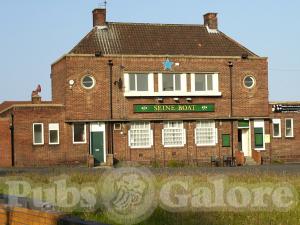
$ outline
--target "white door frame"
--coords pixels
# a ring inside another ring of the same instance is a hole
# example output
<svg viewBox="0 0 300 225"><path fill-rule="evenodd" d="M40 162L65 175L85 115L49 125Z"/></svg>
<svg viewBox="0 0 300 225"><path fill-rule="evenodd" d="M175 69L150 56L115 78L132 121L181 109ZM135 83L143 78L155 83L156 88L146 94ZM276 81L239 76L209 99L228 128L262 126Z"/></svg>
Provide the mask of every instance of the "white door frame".
<svg viewBox="0 0 300 225"><path fill-rule="evenodd" d="M241 129L242 131L242 150L244 154L244 156L248 156L252 157L251 142L251 131L250 133L251 129L249 128L244 128L246 129Z"/></svg>
<svg viewBox="0 0 300 225"><path fill-rule="evenodd" d="M91 138L91 133L94 132L103 132L103 142L104 150L103 148L104 159L104 163L106 163L106 151L107 153L106 144L106 131L105 127L106 129L105 123L101 123L100 122L96 123L91 123L90 126L90 155L92 155L91 149L92 151L91 143L92 145Z"/></svg>

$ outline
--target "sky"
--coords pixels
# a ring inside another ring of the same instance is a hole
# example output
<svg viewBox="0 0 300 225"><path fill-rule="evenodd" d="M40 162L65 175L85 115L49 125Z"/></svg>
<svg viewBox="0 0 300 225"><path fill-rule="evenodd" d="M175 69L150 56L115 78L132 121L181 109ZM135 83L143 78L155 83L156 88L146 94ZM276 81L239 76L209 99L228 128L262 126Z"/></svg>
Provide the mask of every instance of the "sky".
<svg viewBox="0 0 300 225"><path fill-rule="evenodd" d="M107 11L108 21L117 22L137 22L187 24L203 24L203 14L210 12L217 12L219 19L219 29L245 46L260 56L269 57L269 89L271 101L300 101L299 85L300 81L300 25L299 0L253 0L249 1L241 0L127 0L108 0ZM2 0L0 6L0 102L7 100L30 100L31 92L40 83L42 87L42 96L44 100L51 100L51 82L50 78L51 64L74 47L92 28L92 10L100 5L101 0L53 0L49 1L33 0Z"/></svg>

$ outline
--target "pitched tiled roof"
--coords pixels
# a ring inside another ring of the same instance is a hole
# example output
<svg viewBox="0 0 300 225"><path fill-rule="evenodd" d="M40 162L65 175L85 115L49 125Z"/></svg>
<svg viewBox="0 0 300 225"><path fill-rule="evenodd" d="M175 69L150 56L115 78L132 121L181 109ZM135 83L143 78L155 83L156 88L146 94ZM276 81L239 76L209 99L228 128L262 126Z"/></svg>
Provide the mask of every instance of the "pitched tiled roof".
<svg viewBox="0 0 300 225"><path fill-rule="evenodd" d="M103 54L145 55L170 55L205 56L240 56L247 53L250 56L258 56L230 38L220 31L217 33L209 32L205 26L201 25L179 25L157 24L118 23L107 23L107 28L99 27L94 27L90 33L85 37L80 42L76 47L71 50L70 54L94 54L99 51Z"/></svg>

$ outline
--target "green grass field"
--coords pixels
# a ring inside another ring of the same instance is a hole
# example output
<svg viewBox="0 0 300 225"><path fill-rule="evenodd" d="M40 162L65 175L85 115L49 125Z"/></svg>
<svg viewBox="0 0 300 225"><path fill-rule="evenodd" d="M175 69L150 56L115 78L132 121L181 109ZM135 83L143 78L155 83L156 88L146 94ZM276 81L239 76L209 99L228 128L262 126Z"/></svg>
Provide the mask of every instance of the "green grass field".
<svg viewBox="0 0 300 225"><path fill-rule="evenodd" d="M300 225L300 203L297 206L287 212L271 211L251 212L253 211L243 212L190 212L174 213L166 211L158 207L150 217L139 224L142 225L175 225L179 224L188 225L252 225ZM287 182L295 188L300 197L300 174L297 173L288 175L284 173L260 172L262 173L240 173L238 169L229 174L226 174L231 183L243 183L249 185L257 185L264 182L275 184L279 182ZM44 186L46 187L51 184L51 178L61 174L58 172L50 172L46 174L35 173L13 174L9 174L10 179L29 180L37 186ZM93 173L89 174L85 172L68 172L69 180L72 184L83 185L87 183L99 183L101 175L97 173ZM116 225L113 221L106 217L106 212L100 208L93 212L75 212L79 210L74 210L71 214L75 215L87 220L98 221L109 224ZM200 173L192 175L200 182L205 182L208 176L219 175L217 174L210 174ZM155 176L158 182L170 177L170 173L166 172L155 173ZM7 193L7 189L3 182L4 177L3 176L0 188L0 193ZM186 177L188 175L180 172L177 174L172 173L172 176Z"/></svg>

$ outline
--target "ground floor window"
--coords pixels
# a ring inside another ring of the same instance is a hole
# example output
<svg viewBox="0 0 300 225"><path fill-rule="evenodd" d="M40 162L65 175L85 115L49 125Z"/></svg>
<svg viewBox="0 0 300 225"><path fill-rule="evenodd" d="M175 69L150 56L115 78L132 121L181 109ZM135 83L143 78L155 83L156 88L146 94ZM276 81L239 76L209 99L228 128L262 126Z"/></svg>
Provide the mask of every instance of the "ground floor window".
<svg viewBox="0 0 300 225"><path fill-rule="evenodd" d="M281 136L281 120L279 119L273 119L272 124L273 122L273 137L276 138L280 138Z"/></svg>
<svg viewBox="0 0 300 225"><path fill-rule="evenodd" d="M197 146L212 146L216 144L217 142L217 131L215 127L215 121L208 120L204 120L202 121L198 121L196 125L195 134L195 142Z"/></svg>
<svg viewBox="0 0 300 225"><path fill-rule="evenodd" d="M288 137L294 137L293 126L293 119L289 118L288 117L285 121L285 136Z"/></svg>
<svg viewBox="0 0 300 225"><path fill-rule="evenodd" d="M131 123L129 133L128 132L129 140L129 146L132 148L151 148L151 147L153 144L153 131L152 133L150 122L133 122L135 123Z"/></svg>
<svg viewBox="0 0 300 225"><path fill-rule="evenodd" d="M185 145L186 143L186 132L183 126L183 122L181 121L169 121L171 122L166 122L164 123L164 127L162 133L162 137L163 145L166 147L181 147Z"/></svg>
<svg viewBox="0 0 300 225"><path fill-rule="evenodd" d="M57 123L50 123L49 126L49 144L51 145L55 145L59 144L59 124Z"/></svg>
<svg viewBox="0 0 300 225"><path fill-rule="evenodd" d="M43 124L41 123L34 123L33 126L33 144L36 145L43 145L44 143L44 131Z"/></svg>
<svg viewBox="0 0 300 225"><path fill-rule="evenodd" d="M82 123L74 123L73 126L73 143L75 144L79 144L86 143L86 124Z"/></svg>

